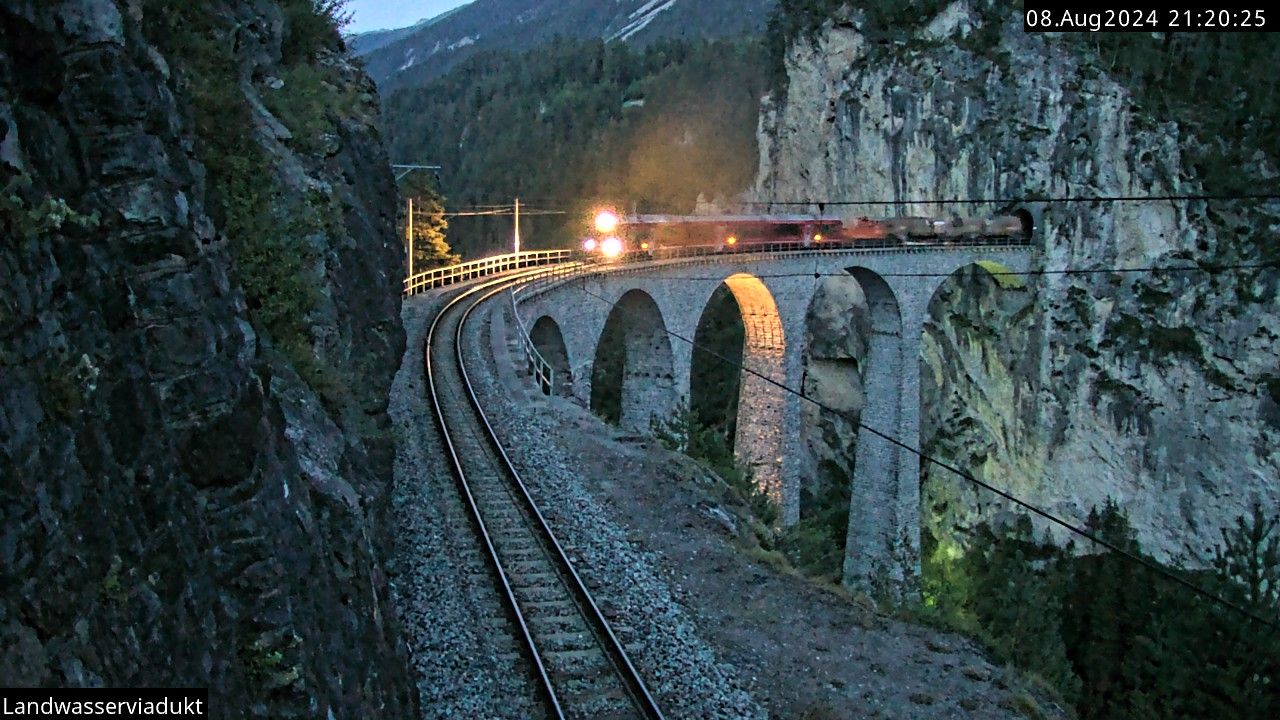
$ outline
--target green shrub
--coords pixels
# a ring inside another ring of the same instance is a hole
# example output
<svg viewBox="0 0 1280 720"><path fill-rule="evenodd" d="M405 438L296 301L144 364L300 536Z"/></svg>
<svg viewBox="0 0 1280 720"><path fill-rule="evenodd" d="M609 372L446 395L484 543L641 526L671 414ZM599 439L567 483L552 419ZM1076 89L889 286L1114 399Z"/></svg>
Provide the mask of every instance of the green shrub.
<svg viewBox="0 0 1280 720"><path fill-rule="evenodd" d="M74 211L64 199L47 196L38 197L31 179L27 174L12 174L4 183L0 191L0 233L3 237L29 239L60 230L68 223L83 229L96 227L100 219L96 212L86 215Z"/></svg>
<svg viewBox="0 0 1280 720"><path fill-rule="evenodd" d="M841 469L828 462L819 471L825 480L813 497L808 489L803 491L801 501L802 517L797 524L781 531L778 546L795 567L805 574L837 582L841 579L847 534L852 482Z"/></svg>
<svg viewBox="0 0 1280 720"><path fill-rule="evenodd" d="M1200 597L1111 552L1077 555L1071 547L1057 548L1035 539L1029 519L998 533L980 526L968 548L945 547L924 537L924 616L976 634L997 658L1039 678L1072 703L1083 720L1196 720L1213 717L1259 720L1280 717L1280 646L1276 634L1240 613ZM1261 617L1280 621L1280 518L1257 507L1225 529L1207 571L1182 572L1189 580ZM1115 504L1110 502L1089 514L1087 529L1130 553L1143 554L1126 519Z"/></svg>
<svg viewBox="0 0 1280 720"><path fill-rule="evenodd" d="M698 461L724 480L731 489L740 495L757 519L766 525L773 525L780 517L779 509L774 501L757 486L751 471L737 460L723 432L704 425L687 406L681 405L669 420L654 420L651 424L651 430L659 441L668 449L682 453Z"/></svg>
<svg viewBox="0 0 1280 720"><path fill-rule="evenodd" d="M210 211L231 246L235 272L255 324L269 334L279 348L308 381L337 387L324 379L331 374L313 352L309 321L321 298L312 278L319 261L311 235L343 231L331 198L312 193L293 206L279 202L281 192L272 163L257 141L253 111L240 85L241 61L234 53L235 29L216 4L147 0L147 36L161 49L177 72L179 90L189 101L195 130L197 155L208 171ZM337 89L325 80L324 72L302 62L327 43L342 3L287 0L283 5L290 27L286 43L294 43L291 53L296 64L285 67L286 84L268 100L303 147L309 147L331 129L330 111Z"/></svg>
<svg viewBox="0 0 1280 720"><path fill-rule="evenodd" d="M347 0L281 0L286 22L286 32L282 45L282 60L287 64L309 61L318 48L337 48L340 42L339 31L350 23L352 15L346 8Z"/></svg>
<svg viewBox="0 0 1280 720"><path fill-rule="evenodd" d="M308 64L297 64L283 68L279 79L284 83L277 89L267 88L263 90L264 104L290 132L292 145L304 153L323 154L337 131L337 116L351 111L357 104L355 91L345 85L332 69Z"/></svg>

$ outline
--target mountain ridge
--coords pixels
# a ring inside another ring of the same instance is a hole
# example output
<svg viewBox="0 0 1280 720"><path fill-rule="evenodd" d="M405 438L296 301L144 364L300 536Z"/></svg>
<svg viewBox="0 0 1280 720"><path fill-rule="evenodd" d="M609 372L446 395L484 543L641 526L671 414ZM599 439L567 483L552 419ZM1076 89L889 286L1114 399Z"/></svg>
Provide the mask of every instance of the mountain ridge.
<svg viewBox="0 0 1280 720"><path fill-rule="evenodd" d="M346 37L349 48L357 57L366 55L435 24L445 20L466 6L460 6L434 16L422 19L409 26L397 28L385 28L355 33Z"/></svg>
<svg viewBox="0 0 1280 720"><path fill-rule="evenodd" d="M367 72L385 92L406 86L419 85L441 75L470 56L489 50L526 51L556 37L628 42L642 45L666 38L714 38L761 33L777 0L614 0L605 4L596 0L479 0L407 28L366 33L349 39L352 52L363 59Z"/></svg>

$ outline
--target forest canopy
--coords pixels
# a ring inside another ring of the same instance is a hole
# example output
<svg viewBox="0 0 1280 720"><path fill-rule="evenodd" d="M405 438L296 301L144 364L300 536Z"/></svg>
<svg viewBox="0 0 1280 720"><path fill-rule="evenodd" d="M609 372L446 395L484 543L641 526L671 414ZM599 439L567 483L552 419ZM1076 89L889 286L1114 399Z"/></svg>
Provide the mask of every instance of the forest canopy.
<svg viewBox="0 0 1280 720"><path fill-rule="evenodd" d="M567 212L561 216L536 216L521 224L526 248L565 247L586 230L585 218L596 204L627 203L626 209L656 212L691 212L699 196L729 198L747 189L754 177L757 156L756 131L759 100L764 91L760 44L753 40L713 41L663 41L641 48L599 41L559 40L537 51L523 54L493 53L476 56L427 85L398 91L385 100L385 120L392 156L399 162L428 162L441 165L441 190L450 200L450 210L476 205L509 204L518 197L528 205ZM465 255L474 256L507 247L511 237L511 220L458 218L453 225L450 241Z"/></svg>

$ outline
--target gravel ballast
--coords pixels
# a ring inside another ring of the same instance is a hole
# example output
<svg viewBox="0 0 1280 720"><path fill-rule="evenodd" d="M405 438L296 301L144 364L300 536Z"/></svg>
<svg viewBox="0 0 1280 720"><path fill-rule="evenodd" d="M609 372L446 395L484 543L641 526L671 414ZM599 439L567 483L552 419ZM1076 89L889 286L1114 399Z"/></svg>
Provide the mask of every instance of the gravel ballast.
<svg viewBox="0 0 1280 720"><path fill-rule="evenodd" d="M447 297L437 292L406 299L402 315L408 336L406 355L393 385L389 409L398 435L393 508L397 537L397 554L392 569L393 600L409 639L425 718L523 718L535 714L526 699L533 697L493 580L480 552L476 534L459 497L429 406L423 366L423 349L428 325Z"/></svg>
<svg viewBox="0 0 1280 720"><path fill-rule="evenodd" d="M464 351L471 380L488 415L518 471L586 583L593 593L664 711L669 718L762 718L768 715L745 691L733 667L721 662L699 636L658 569L658 559L629 541L626 529L614 521L599 501L585 489L595 480L574 472L572 460L547 440L559 418L543 412L547 404L512 401L527 395L511 385L509 357L501 358L506 365L499 369L490 349L505 339L490 337L494 312L502 314L497 326L509 327L509 308L504 297L487 303L467 327ZM507 384L498 378L499 370L509 373Z"/></svg>

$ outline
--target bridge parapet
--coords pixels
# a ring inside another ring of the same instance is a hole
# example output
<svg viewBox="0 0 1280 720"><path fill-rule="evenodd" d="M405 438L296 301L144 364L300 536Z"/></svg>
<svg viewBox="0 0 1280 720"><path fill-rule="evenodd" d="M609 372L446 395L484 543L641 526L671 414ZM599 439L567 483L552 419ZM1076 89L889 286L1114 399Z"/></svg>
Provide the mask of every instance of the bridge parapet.
<svg viewBox="0 0 1280 720"><path fill-rule="evenodd" d="M577 253L567 250L525 252L495 256L478 260L436 268L412 275L404 280L404 296L411 296L426 290L498 273L556 263L568 262Z"/></svg>

